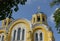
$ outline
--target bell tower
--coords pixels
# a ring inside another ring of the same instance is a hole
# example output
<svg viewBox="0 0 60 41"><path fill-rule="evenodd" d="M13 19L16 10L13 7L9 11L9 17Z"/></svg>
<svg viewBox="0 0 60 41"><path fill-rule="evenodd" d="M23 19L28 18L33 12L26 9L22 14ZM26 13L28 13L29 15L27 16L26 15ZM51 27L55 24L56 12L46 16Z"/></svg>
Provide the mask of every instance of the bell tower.
<svg viewBox="0 0 60 41"><path fill-rule="evenodd" d="M40 12L40 7L38 7L38 10L36 14L32 15L32 24L40 23L41 24L47 24L47 19L46 15L42 12Z"/></svg>

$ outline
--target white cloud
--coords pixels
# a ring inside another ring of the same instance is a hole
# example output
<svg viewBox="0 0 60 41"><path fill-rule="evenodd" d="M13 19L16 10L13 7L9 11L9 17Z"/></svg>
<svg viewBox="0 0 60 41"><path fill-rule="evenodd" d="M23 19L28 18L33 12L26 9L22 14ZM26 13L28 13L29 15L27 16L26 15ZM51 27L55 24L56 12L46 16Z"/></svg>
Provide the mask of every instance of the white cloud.
<svg viewBox="0 0 60 41"><path fill-rule="evenodd" d="M49 1L47 0L48 1L40 0L27 0L26 4L33 4L31 3L40 1L40 3L43 2L43 3L47 3Z"/></svg>
<svg viewBox="0 0 60 41"><path fill-rule="evenodd" d="M54 14L50 14L52 15L49 17L48 16L48 21L53 22L54 22L54 16L53 18Z"/></svg>
<svg viewBox="0 0 60 41"><path fill-rule="evenodd" d="M26 4L30 4L31 2L31 0L27 0Z"/></svg>
<svg viewBox="0 0 60 41"><path fill-rule="evenodd" d="M26 4L30 4L37 1L38 0L27 0Z"/></svg>

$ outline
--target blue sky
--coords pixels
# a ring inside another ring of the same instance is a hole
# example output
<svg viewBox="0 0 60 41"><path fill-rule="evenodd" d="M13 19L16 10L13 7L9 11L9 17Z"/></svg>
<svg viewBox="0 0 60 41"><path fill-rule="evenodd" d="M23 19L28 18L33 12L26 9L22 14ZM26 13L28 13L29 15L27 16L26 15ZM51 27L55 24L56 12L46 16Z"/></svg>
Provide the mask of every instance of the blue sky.
<svg viewBox="0 0 60 41"><path fill-rule="evenodd" d="M13 12L13 17L16 19L21 18L25 18L29 20L31 20L33 14L34 14L39 10L37 9L40 5L40 11L45 13L47 16L47 20L49 25L52 29L54 34L55 40L56 41L60 41L60 34L58 34L56 28L55 29L55 24L53 20L55 19L52 17L54 12L56 9L57 8L59 8L60 6L55 5L52 9L49 4L52 0L27 0L26 4L22 6L22 5L19 4L18 7L19 5L19 10L17 12Z"/></svg>
<svg viewBox="0 0 60 41"><path fill-rule="evenodd" d="M60 7L60 6L55 5L52 9L49 5L49 3L53 0L27 0L26 4L24 5L20 5L19 3L18 7L19 5L19 10L16 12L13 11L13 13L12 17L14 17L16 19L21 18L25 18L29 20L31 20L33 14L34 14L39 10L37 9L39 5L40 7L40 11L45 13L47 16L47 20L49 25L52 29L54 34L55 40L55 41L59 41L60 39L60 34L58 34L55 28L55 24L53 20L55 19L52 17L54 12L56 9L56 8Z"/></svg>

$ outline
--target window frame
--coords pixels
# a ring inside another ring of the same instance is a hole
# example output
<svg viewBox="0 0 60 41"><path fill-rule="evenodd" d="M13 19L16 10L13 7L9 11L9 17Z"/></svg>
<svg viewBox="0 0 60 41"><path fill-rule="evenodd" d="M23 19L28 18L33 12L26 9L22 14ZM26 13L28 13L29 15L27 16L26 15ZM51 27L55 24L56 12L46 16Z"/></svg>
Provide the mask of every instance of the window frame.
<svg viewBox="0 0 60 41"><path fill-rule="evenodd" d="M41 30L37 30L34 34L34 41L36 41L35 35L37 32L38 36L38 41L41 41L40 38L40 33L42 33L42 37L43 39L41 40L44 41L44 34Z"/></svg>
<svg viewBox="0 0 60 41"><path fill-rule="evenodd" d="M21 28L18 28L18 31L17 31L17 40L20 40L21 37L20 36L21 36ZM19 37L18 36L19 35ZM20 34L20 35L19 35ZM20 37L20 38L19 37Z"/></svg>
<svg viewBox="0 0 60 41"><path fill-rule="evenodd" d="M11 41L15 41L13 40L14 36L14 31L16 30L16 34L15 39L16 41L17 35L17 30L16 29L13 29L11 35Z"/></svg>
<svg viewBox="0 0 60 41"><path fill-rule="evenodd" d="M1 41L4 41L4 38L2 38L2 36L4 36L4 33L2 33L0 34L1 37L0 38L1 38ZM3 39L3 40L2 39Z"/></svg>
<svg viewBox="0 0 60 41"><path fill-rule="evenodd" d="M2 35L2 39L0 40L4 41L4 35Z"/></svg>
<svg viewBox="0 0 60 41"><path fill-rule="evenodd" d="M12 37L14 35L13 31L14 32L15 29L16 31L16 35L15 40L17 40L18 30L18 28L21 28L20 39L21 41L22 39L22 30L24 29L25 30L24 34L25 32L24 36L24 40L22 41L26 41L26 28L20 27L20 26L16 28L13 28L12 33ZM13 37L11 39L11 41L13 41Z"/></svg>
<svg viewBox="0 0 60 41"><path fill-rule="evenodd" d="M36 39L38 36L38 34L39 33L36 33L35 32L34 39L34 41L38 41L38 39ZM37 34L37 37L36 37L36 35Z"/></svg>
<svg viewBox="0 0 60 41"><path fill-rule="evenodd" d="M16 37L16 32L18 31L14 30L13 35L13 41L14 41Z"/></svg>
<svg viewBox="0 0 60 41"><path fill-rule="evenodd" d="M22 29L22 40L24 40L25 34L24 36L25 32L25 29Z"/></svg>

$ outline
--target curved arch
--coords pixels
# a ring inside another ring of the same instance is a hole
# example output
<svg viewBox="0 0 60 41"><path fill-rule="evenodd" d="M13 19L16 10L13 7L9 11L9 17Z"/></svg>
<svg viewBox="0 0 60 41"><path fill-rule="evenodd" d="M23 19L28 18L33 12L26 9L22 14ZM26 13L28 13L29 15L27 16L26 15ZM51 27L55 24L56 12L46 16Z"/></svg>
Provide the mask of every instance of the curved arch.
<svg viewBox="0 0 60 41"><path fill-rule="evenodd" d="M3 38L5 38L3 39L4 40L6 41L6 35L5 34L6 31L5 30L0 30L0 33L2 36L5 36ZM2 37L1 37L2 38ZM1 39L2 40L2 39Z"/></svg>
<svg viewBox="0 0 60 41"><path fill-rule="evenodd" d="M33 31L34 32L37 30L43 30L48 31L50 30L46 27L48 26L43 25L45 26L39 25L38 26L34 26Z"/></svg>
<svg viewBox="0 0 60 41"><path fill-rule="evenodd" d="M44 24L41 24L37 23L39 24L34 24L32 27L34 28L38 26L42 26L43 27L47 30L49 30L50 27L49 26Z"/></svg>
<svg viewBox="0 0 60 41"><path fill-rule="evenodd" d="M5 39L5 33L0 33L0 41L4 41Z"/></svg>
<svg viewBox="0 0 60 41"><path fill-rule="evenodd" d="M45 37L49 38L48 37L47 33L48 34L47 32L49 31L43 26L38 25L40 26L35 26L33 29L33 34L37 31L40 30L44 33L44 37L43 41L46 39ZM32 40L34 41L34 39ZM33 37L34 37L35 36L33 36Z"/></svg>
<svg viewBox="0 0 60 41"><path fill-rule="evenodd" d="M7 40L11 40L11 34L12 30L14 27L16 25L20 23L24 23L22 24L26 25L26 29L32 30L31 29L31 24L28 20L24 19L18 19L20 20L16 20L13 24L11 24L8 35L10 35L8 37L10 38Z"/></svg>
<svg viewBox="0 0 60 41"><path fill-rule="evenodd" d="M34 32L34 41L44 41L44 33L40 30L36 30L38 31Z"/></svg>
<svg viewBox="0 0 60 41"><path fill-rule="evenodd" d="M9 31L12 30L13 27L17 24L22 23L27 25L27 27L28 25L31 30L31 25L30 21L29 21L25 19L19 19L15 21L13 21L15 22L11 24L10 27Z"/></svg>
<svg viewBox="0 0 60 41"><path fill-rule="evenodd" d="M0 30L0 33L5 33L5 30Z"/></svg>

